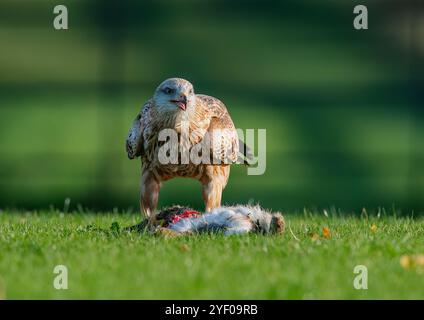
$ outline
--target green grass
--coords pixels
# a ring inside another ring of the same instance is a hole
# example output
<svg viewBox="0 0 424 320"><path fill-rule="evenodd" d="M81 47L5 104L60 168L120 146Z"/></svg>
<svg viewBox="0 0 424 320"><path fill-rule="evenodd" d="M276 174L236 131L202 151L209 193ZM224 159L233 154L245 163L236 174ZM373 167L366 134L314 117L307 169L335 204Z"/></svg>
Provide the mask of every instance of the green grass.
<svg viewBox="0 0 424 320"><path fill-rule="evenodd" d="M52 298L59 299L85 298L92 299L108 298L115 299L204 299L208 298L239 299L337 299L341 298L354 299L424 298L424 274L415 268L403 269L399 261L403 254L424 254L424 220L386 215L361 218L333 213L326 217L322 213L286 214L286 221L290 228L283 236L265 236L255 235L226 237L219 235L206 235L168 239L120 231L122 227L136 223L139 217L129 213L111 213L105 214L83 213L64 214L57 211L30 213L8 211L0 213L0 296L10 299ZM53 289L54 267L60 264L68 267L69 290ZM365 265L368 269L368 290L355 290L352 284L354 277L353 270L356 265ZM323 237L323 227L328 227L332 235L327 238ZM375 223L376 229L370 228Z"/></svg>

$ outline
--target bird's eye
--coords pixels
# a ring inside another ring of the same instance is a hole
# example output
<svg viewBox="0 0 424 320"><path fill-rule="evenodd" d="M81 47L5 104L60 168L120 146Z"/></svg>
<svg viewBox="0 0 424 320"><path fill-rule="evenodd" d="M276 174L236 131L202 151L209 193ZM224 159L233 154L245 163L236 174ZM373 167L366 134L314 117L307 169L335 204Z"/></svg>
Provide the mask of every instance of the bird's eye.
<svg viewBox="0 0 424 320"><path fill-rule="evenodd" d="M166 94L171 94L173 91L174 90L168 87L167 87L163 90L165 93Z"/></svg>
<svg viewBox="0 0 424 320"><path fill-rule="evenodd" d="M190 89L189 93L192 94L193 94L193 89Z"/></svg>

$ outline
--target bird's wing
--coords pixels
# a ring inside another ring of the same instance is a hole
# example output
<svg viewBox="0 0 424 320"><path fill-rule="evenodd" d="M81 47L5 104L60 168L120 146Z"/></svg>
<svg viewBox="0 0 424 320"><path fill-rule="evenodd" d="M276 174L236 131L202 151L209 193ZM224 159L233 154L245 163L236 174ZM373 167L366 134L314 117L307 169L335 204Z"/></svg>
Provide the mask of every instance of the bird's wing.
<svg viewBox="0 0 424 320"><path fill-rule="evenodd" d="M253 163L254 159L254 155L252 151L243 141L239 139L239 157L238 162L246 165L249 166Z"/></svg>
<svg viewBox="0 0 424 320"><path fill-rule="evenodd" d="M152 100L148 100L143 106L140 111L135 118L131 127L128 134L126 141L126 150L129 158L132 159L143 155L144 149L144 136L147 125L151 120L151 114Z"/></svg>
<svg viewBox="0 0 424 320"><path fill-rule="evenodd" d="M210 123L208 129L209 137L210 137L212 157L213 163L219 164L221 163L228 164L237 162L239 149L239 141L236 129L225 105L219 100L213 97L202 95L196 95L202 101L206 115L210 118Z"/></svg>

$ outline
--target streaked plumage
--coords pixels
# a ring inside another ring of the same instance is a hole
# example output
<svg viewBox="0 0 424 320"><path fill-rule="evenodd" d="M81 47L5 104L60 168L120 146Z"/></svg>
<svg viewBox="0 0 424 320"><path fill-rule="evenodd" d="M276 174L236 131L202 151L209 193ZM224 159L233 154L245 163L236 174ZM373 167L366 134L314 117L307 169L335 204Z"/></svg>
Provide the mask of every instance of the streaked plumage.
<svg viewBox="0 0 424 320"><path fill-rule="evenodd" d="M130 159L140 156L142 161L141 195L140 200L142 212L151 217L156 208L161 182L177 177L184 177L193 178L201 182L206 211L219 206L221 202L221 194L227 183L230 171L230 165L238 160L240 145L244 151L245 146L240 144L235 127L225 105L218 99L205 95L195 94L192 84L186 80L178 78L170 78L161 83L156 90L154 96L145 103L133 123L126 142L127 152ZM220 160L222 164L196 164L192 163L184 164L180 161L176 164L161 164L158 158L158 149L164 144L158 140L159 132L164 129L174 129L180 136L184 131L184 126L188 126L190 135L184 147L191 149L194 145L204 142L206 132L211 135L212 146L211 155L214 160ZM223 134L216 137L212 135L217 130L226 130Z"/></svg>

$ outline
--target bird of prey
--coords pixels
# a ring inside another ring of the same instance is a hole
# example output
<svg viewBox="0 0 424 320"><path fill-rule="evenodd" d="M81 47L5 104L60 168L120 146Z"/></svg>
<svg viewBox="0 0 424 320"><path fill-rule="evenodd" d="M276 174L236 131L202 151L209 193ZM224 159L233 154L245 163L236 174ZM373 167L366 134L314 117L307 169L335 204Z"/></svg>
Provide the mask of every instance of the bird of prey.
<svg viewBox="0 0 424 320"><path fill-rule="evenodd" d="M248 163L251 158L250 150L238 138L236 129L224 103L213 97L195 93L193 86L189 81L179 78L171 78L162 82L155 91L153 97L146 102L133 122L128 134L126 142L127 155L131 159L141 157L142 165L140 203L141 213L154 222L161 182L177 177L185 177L199 180L202 186L202 193L206 212L220 206L222 192L227 183L230 171L230 165L240 160L244 163ZM160 150L166 142L160 139L160 132L165 129L171 129L176 132L179 142L177 147L185 148L190 151L196 146L209 146L210 156L209 161L192 161L191 156L188 162L183 160L182 152L178 154L177 163L162 163L160 156ZM184 134L186 128L189 134Z"/></svg>

